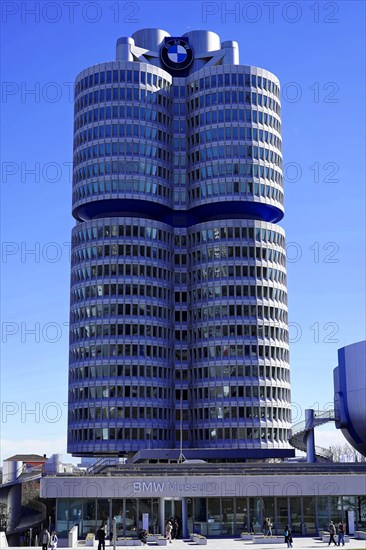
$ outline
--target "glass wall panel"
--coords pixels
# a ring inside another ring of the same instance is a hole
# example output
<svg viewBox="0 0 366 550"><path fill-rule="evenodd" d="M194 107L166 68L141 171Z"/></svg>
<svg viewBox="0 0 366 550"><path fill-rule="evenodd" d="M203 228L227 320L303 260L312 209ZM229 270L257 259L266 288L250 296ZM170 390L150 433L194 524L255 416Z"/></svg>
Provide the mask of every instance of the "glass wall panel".
<svg viewBox="0 0 366 550"><path fill-rule="evenodd" d="M137 536L137 499L126 499L125 526L126 524L126 536Z"/></svg>
<svg viewBox="0 0 366 550"><path fill-rule="evenodd" d="M247 510L247 498L238 497L236 500L236 522L235 535L239 537L242 532L248 532L249 530Z"/></svg>
<svg viewBox="0 0 366 550"><path fill-rule="evenodd" d="M278 534L282 534L284 531L285 527L287 524L291 524L291 522L289 522L288 507L288 497L278 497L277 500L277 530Z"/></svg>
<svg viewBox="0 0 366 550"><path fill-rule="evenodd" d="M207 498L194 498L194 515L193 528L193 532L207 536Z"/></svg>
<svg viewBox="0 0 366 550"><path fill-rule="evenodd" d="M249 499L250 503L250 516L252 527L252 531L259 534L263 532L264 512L264 503L262 497L252 497Z"/></svg>
<svg viewBox="0 0 366 550"><path fill-rule="evenodd" d="M315 497L303 497L303 507L304 521L303 532L304 536L310 536L316 534L316 501Z"/></svg>
<svg viewBox="0 0 366 550"><path fill-rule="evenodd" d="M112 504L112 517L117 519L116 520L116 527L117 537L124 536L124 531L123 520L124 516L123 509L123 499L113 499Z"/></svg>
<svg viewBox="0 0 366 550"><path fill-rule="evenodd" d="M159 499L153 499L152 502L152 533L159 533ZM150 522L149 520L149 524L150 526Z"/></svg>
<svg viewBox="0 0 366 550"><path fill-rule="evenodd" d="M222 498L222 535L233 535L234 531L234 498Z"/></svg>
<svg viewBox="0 0 366 550"><path fill-rule="evenodd" d="M295 535L302 535L302 528L301 507L301 496L295 497L290 497L290 513L292 533Z"/></svg>
<svg viewBox="0 0 366 550"><path fill-rule="evenodd" d="M221 536L221 519L220 498L218 497L216 498L207 498L208 504L208 518L207 522L208 522L207 528L209 537Z"/></svg>
<svg viewBox="0 0 366 550"><path fill-rule="evenodd" d="M330 518L334 523L337 527L337 524L341 521L342 517L342 497L329 497L330 505Z"/></svg>
<svg viewBox="0 0 366 550"><path fill-rule="evenodd" d="M64 538L68 536L69 526L68 528L69 507L69 503L68 499L56 499L56 506L57 507L56 514L56 530L58 534L59 538Z"/></svg>
<svg viewBox="0 0 366 550"><path fill-rule="evenodd" d="M153 521L151 509L151 499L140 499L138 500L139 512L138 510L139 516L139 518L138 527L140 531L143 527L143 514L148 514L148 532L151 533L153 532Z"/></svg>
<svg viewBox="0 0 366 550"><path fill-rule="evenodd" d="M358 496L357 498L356 496L357 502L357 513L356 515L358 523L358 529L363 531L366 527L366 496Z"/></svg>
<svg viewBox="0 0 366 550"><path fill-rule="evenodd" d="M90 532L95 534L97 530L96 517L96 498L90 499L83 499L83 518L82 525L79 529L79 533L82 532L82 536L84 537Z"/></svg>
<svg viewBox="0 0 366 550"><path fill-rule="evenodd" d="M97 499L97 523L98 529L100 526L104 527L107 536L109 536L111 531L113 527L109 515L109 509L110 501L107 499Z"/></svg>
<svg viewBox="0 0 366 550"><path fill-rule="evenodd" d="M318 527L319 531L326 530L328 530L329 522L328 497L319 496L317 500L318 525Z"/></svg>
<svg viewBox="0 0 366 550"><path fill-rule="evenodd" d="M193 499L188 498L187 501L187 524L188 534L190 534L194 532L193 529L193 518L194 520L193 511Z"/></svg>
<svg viewBox="0 0 366 550"><path fill-rule="evenodd" d="M268 498L263 498L263 522L268 517L273 526L272 529L273 535L275 532L275 517L274 504L274 500L273 496Z"/></svg>

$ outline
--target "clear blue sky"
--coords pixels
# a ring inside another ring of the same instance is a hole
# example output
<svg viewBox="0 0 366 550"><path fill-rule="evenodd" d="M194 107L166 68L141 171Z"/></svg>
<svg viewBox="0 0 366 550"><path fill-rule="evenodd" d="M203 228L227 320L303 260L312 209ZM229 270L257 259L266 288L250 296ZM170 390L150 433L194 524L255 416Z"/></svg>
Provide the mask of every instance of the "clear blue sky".
<svg viewBox="0 0 366 550"><path fill-rule="evenodd" d="M194 28L216 31L223 40L238 40L241 64L264 67L279 76L282 88L283 151L286 177L285 198L286 215L282 223L287 232L288 252L288 281L294 421L301 419L301 410L311 406L323 408L333 400L332 370L337 364L337 348L365 338L365 129L364 124L365 2L273 2L208 2L191 1L16 2L3 0L2 5L2 97L1 101L2 211L2 301L1 318L2 340L1 389L3 402L1 419L2 459L17 452L66 453L69 283L69 244L72 225L70 167L72 159L73 110L71 84L79 71L93 64L114 59L116 39L147 27L160 27L177 37Z"/></svg>

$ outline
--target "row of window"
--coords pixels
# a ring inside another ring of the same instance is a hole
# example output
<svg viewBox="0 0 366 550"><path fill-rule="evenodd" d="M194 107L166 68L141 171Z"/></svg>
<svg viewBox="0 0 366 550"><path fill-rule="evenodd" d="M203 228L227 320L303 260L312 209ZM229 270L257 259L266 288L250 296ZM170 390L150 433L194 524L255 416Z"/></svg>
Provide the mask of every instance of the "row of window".
<svg viewBox="0 0 366 550"><path fill-rule="evenodd" d="M241 245L243 240L248 241L266 242L285 247L285 239L279 228L273 229L265 227L257 227L254 222L248 220L237 220L238 226L229 226L227 221L224 226L219 225L207 226L198 231L193 228L187 231L187 234L174 234L174 246L186 246L209 242L215 242L224 240L229 242L233 239L239 239ZM84 243L88 243L90 240L107 239L123 237L141 238L151 240L157 240L165 244L169 245L173 244L173 231L169 231L154 226L148 225L148 220L141 219L137 220L133 218L124 218L122 224L114 223L110 224L103 221L90 224L76 227L73 232L72 237L72 246ZM254 226L247 226L248 223Z"/></svg>
<svg viewBox="0 0 366 550"><path fill-rule="evenodd" d="M132 218L125 218L123 224L114 224L110 225L102 220L102 225L92 224L82 228L77 227L73 230L72 239L72 245L75 246L83 243L87 243L91 240L108 239L120 237L126 237L141 238L147 240L160 241L160 242L168 245L172 244L172 232L148 225L148 220L141 219L137 220Z"/></svg>
<svg viewBox="0 0 366 550"><path fill-rule="evenodd" d="M179 285L199 282L217 279L220 280L229 278L229 283L231 278L237 277L244 283L243 279L250 277L280 283L286 286L286 273L277 269L258 266L236 265L224 265L217 267L206 267L199 269L194 269L189 272L174 272L174 283ZM79 282L86 281L96 278L132 277L143 278L158 278L166 283L172 279L172 274L171 270L155 266L139 264L126 264L110 264L90 265L77 269L72 270L71 277L71 284L73 285Z"/></svg>
<svg viewBox="0 0 366 550"><path fill-rule="evenodd" d="M217 408L222 409L225 404L225 399L232 403L239 398L239 404L245 398L245 402L262 400L267 401L268 410L273 401L282 401L289 402L290 389L278 386L271 386L245 385L239 384L196 387L190 390L183 390L182 399L189 402L191 411L197 407L214 412L213 417L210 413L206 418L217 418ZM105 386L97 385L86 385L69 388L69 396L72 401L89 401L89 407L93 406L91 401L118 398L119 401L123 400L138 399L139 401L152 399L164 401L165 406L170 400L170 405L173 405L172 400L173 391L171 387L151 385L132 385L126 384ZM176 403L180 402L180 391L178 389L176 395ZM213 403L218 401L220 405L214 407L206 402ZM128 410L128 403L125 403L125 409ZM289 415L291 410L285 409ZM256 418L255 414L248 418ZM283 416L280 420L286 420Z"/></svg>
<svg viewBox="0 0 366 550"><path fill-rule="evenodd" d="M225 284L221 285L206 286L194 289L189 292L190 302L191 303L213 299L218 299L229 297L235 298L242 297L253 297L253 298L276 301L287 304L287 293L281 289L265 286L246 285L240 284L234 285L230 284L228 285Z"/></svg>
<svg viewBox="0 0 366 550"><path fill-rule="evenodd" d="M76 347L70 349L70 364L79 361L87 360L95 358L129 357L130 358L136 357L147 358L150 360L154 358L168 361L172 361L172 350L166 346L159 345L129 344L104 344L100 345L88 345Z"/></svg>
<svg viewBox="0 0 366 550"><path fill-rule="evenodd" d="M210 89L218 87L229 86L237 86L241 87L245 86L262 89L274 94L278 99L280 96L280 90L276 83L267 78L255 75L256 74L230 72L222 74L220 73L200 78L189 83L187 87L188 95L190 95ZM244 69L238 65L238 70L242 70Z"/></svg>
<svg viewBox="0 0 366 550"><path fill-rule="evenodd" d="M101 180L82 184L73 191L73 202L109 193L135 193L157 197L169 204L173 190L156 180L149 179L145 177L142 179L139 178L118 180L119 179L107 180ZM188 200L191 202L212 197L239 195L246 195L240 199L247 201L250 197L248 195L267 198L283 204L283 193L278 189L273 189L269 186L262 183L248 181L241 178L240 181L236 181L221 179L212 183L202 184L201 181L195 183L196 187L192 187L188 192L181 190L182 202L188 195ZM264 180L265 171L263 167L259 167L254 164L254 172L259 171ZM174 191L174 198L177 192ZM282 186L282 177L280 185Z"/></svg>
<svg viewBox="0 0 366 550"><path fill-rule="evenodd" d="M78 133L74 137L74 151L80 146L84 144L90 144L91 141L96 140L102 140L106 138L120 138L120 131L126 138L126 133L131 134L127 137L132 137L132 133L131 129L125 130L126 124L116 124L97 125L84 130ZM169 141L166 133L161 134L161 130L159 130L154 126L147 126L141 125L141 132L147 139L151 139L155 143L157 139L162 140L170 147L170 141ZM125 148L134 146L131 141ZM136 135L137 130L134 128L134 135Z"/></svg>
<svg viewBox="0 0 366 550"><path fill-rule="evenodd" d="M188 193L189 198L192 202L198 200L205 200L206 198L217 197L217 199L239 195L241 202L252 202L252 197L262 197L267 201L275 201L283 206L284 196L282 191L269 183L270 179L282 188L282 175L272 169L256 165L241 165L239 169L249 171L249 177L254 177L250 174L255 173L260 177L267 180L267 184L249 181L242 179L239 181L228 181L213 174L218 171L222 172L231 171L236 169L234 165L217 164L208 167L203 170L196 170L189 173L192 187ZM231 178L240 176L231 174L227 176ZM213 182L207 181L216 178Z"/></svg>
<svg viewBox="0 0 366 550"><path fill-rule="evenodd" d="M286 255L281 251L266 247L240 246L228 246L225 244L218 244L211 246L210 245L197 247L190 251L190 265L193 266L193 264L212 260L218 260L227 258L246 259L252 259L256 258L258 260L277 263L285 267L286 265Z"/></svg>
<svg viewBox="0 0 366 550"><path fill-rule="evenodd" d="M102 161L91 164L87 164L79 168L74 169L73 174L73 184L75 185L84 180L96 177L102 177L105 175L121 175L145 177L161 178L168 184L172 174L171 170L155 162L146 161L133 162L130 160L114 160L112 161ZM142 181L142 189L148 188L148 187L145 181ZM139 184L137 188L141 188ZM166 194L168 197L168 189ZM163 184L162 189L165 187Z"/></svg>
<svg viewBox="0 0 366 550"><path fill-rule="evenodd" d="M171 154L166 149L158 147L150 143L128 143L121 141L100 143L80 149L74 156L74 169L80 164L89 160L97 159L101 157L121 156L126 157L123 161L123 173L130 174L135 173L139 173L139 166L144 158L160 159L168 164L171 162ZM189 162L192 168L199 163L209 161L221 159L252 159L263 160L273 163L282 168L282 156L267 147L233 144L235 145L226 145L214 146L200 149L188 155ZM138 159L137 161L132 155L136 155ZM273 134L269 135L277 139ZM266 136L268 140L268 131Z"/></svg>
<svg viewBox="0 0 366 550"><path fill-rule="evenodd" d="M106 120L117 119L121 119L120 127L127 127L128 124L125 119L125 110L124 106L112 105L114 106L108 106L86 110L76 117L74 121L74 132L81 128L87 124ZM155 126L159 125L164 126L164 130L170 130L170 117L166 114L156 110L146 109L144 112L144 117L133 119L130 122L134 121L140 123L144 122L149 126L153 121ZM127 131L124 133L120 128L119 135L121 137L129 137L134 134L131 134Z"/></svg>
<svg viewBox="0 0 366 550"><path fill-rule="evenodd" d="M193 264L212 260L217 260L229 258L234 258L244 260L253 259L269 262L277 263L283 266L287 265L285 255L282 251L263 246L228 246L225 241L225 244L218 243L215 245L197 245L186 254L180 255L175 254L174 257L181 259L177 263L182 265L189 264L193 266ZM73 266L83 261L99 258L116 257L121 257L148 258L166 262L170 262L173 255L169 246L160 247L141 244L121 244L114 243L110 244L104 244L84 246L72 251L71 258ZM185 258L184 262L181 258Z"/></svg>
<svg viewBox="0 0 366 550"><path fill-rule="evenodd" d="M223 304L215 305L207 305L203 304L198 307L192 306L190 310L190 322L196 322L221 319L235 318L255 318L259 320L266 319L279 321L288 324L288 314L285 308L278 306L246 305L237 303L228 305Z"/></svg>
<svg viewBox="0 0 366 550"><path fill-rule="evenodd" d="M226 112L234 111L237 113L244 110L245 109L235 109L233 106L237 107L244 106L249 110L253 106L263 107L275 113L280 117L281 113L281 108L279 103L270 97L264 94L254 92L234 91L219 92L208 93L188 102L188 128L191 129L198 125L199 115L197 111L201 109L208 109L210 108L217 109L217 107L227 106ZM216 122L231 121L236 121L240 120L237 114L232 118L226 118L224 119L219 117L215 119ZM219 112L225 110L221 108ZM200 114L204 116L205 112Z"/></svg>
<svg viewBox="0 0 366 550"><path fill-rule="evenodd" d="M197 361L213 359L252 357L255 359L269 359L283 361L287 363L289 360L289 355L288 350L278 346L265 346L253 344L249 345L232 344L232 345L221 344L219 345L212 345L193 348L190 351L192 360Z"/></svg>
<svg viewBox="0 0 366 550"><path fill-rule="evenodd" d="M100 143L80 149L74 156L74 168L79 164L85 161L101 157L118 156L118 155L130 157L123 161L132 165L139 162L132 155L138 156L138 158L145 157L156 159L160 159L170 164L171 159L171 155L169 151L163 148L157 147L156 144L140 142L130 143L132 142L117 141L113 142L104 142Z"/></svg>
<svg viewBox="0 0 366 550"><path fill-rule="evenodd" d="M171 430L166 430L155 428L131 428L127 427L123 428L94 428L70 429L68 433L71 442L119 441L123 443L123 449L126 451L130 449L135 450L141 448L140 440L145 446L147 441L153 440L173 446ZM204 446L208 443L221 442L230 448L233 442L238 440L245 444L245 442L251 443L257 441L280 441L287 442L289 433L288 429L276 428L271 429L265 428L233 428L197 429L183 430L183 440L190 440L198 447Z"/></svg>
<svg viewBox="0 0 366 550"><path fill-rule="evenodd" d="M204 407L197 409L193 407L188 411L188 421L193 423L193 425L202 420L246 420L254 420L253 424L259 423L259 421L270 423L277 421L291 422L291 411L285 408L279 407L225 406L208 407ZM68 415L70 424L76 424L80 421L110 420L115 421L119 424L118 420L131 419L149 420L156 419L171 421L172 409L160 408L146 405L138 407L128 405L123 407L119 406L104 406L76 407L69 411ZM153 392L153 388L146 387L146 393L151 396ZM234 425L239 422L233 422Z"/></svg>
<svg viewBox="0 0 366 550"><path fill-rule="evenodd" d="M148 420L155 419L156 423L160 420L166 420L172 423L172 409L168 407L144 406L146 407L131 407L127 406L123 407L108 406L96 407L91 406L82 408L76 407L69 411L69 423L71 424L86 420L91 421L108 419L112 421L114 420L127 419L144 419ZM156 393L156 388L148 387L146 389L147 398L157 398L152 394ZM122 386L118 388L122 391Z"/></svg>
<svg viewBox="0 0 366 550"><path fill-rule="evenodd" d="M209 379L218 380L229 379L232 381L237 379L236 384L243 383L243 378L268 379L290 382L289 369L272 365L260 365L241 362L234 363L214 364L207 366L202 366L198 367L193 365L188 369L178 369L174 368L176 379L182 380L186 380L190 379L194 384ZM116 377L121 378L140 378L145 381L153 378L156 383L161 378L167 379L172 367L165 367L148 363L128 363L124 364L109 363L105 364L80 366L71 368L69 372L69 377L70 384L75 382L79 383L85 379L89 380L107 378L110 384ZM131 386L131 396L137 396L137 391L136 386Z"/></svg>
<svg viewBox="0 0 366 550"><path fill-rule="evenodd" d="M213 419L217 420L232 419L232 420L239 419L250 419L255 421L258 420L267 422L280 421L291 422L291 411L286 408L271 406L268 402L267 407L248 406L244 407L240 406L228 406L218 405L214 407L203 407L190 409L191 422L195 423L199 421Z"/></svg>
<svg viewBox="0 0 366 550"><path fill-rule="evenodd" d="M192 328L190 332L191 336L191 343L196 342L199 340L204 340L218 338L229 338L243 337L247 338L272 339L280 340L288 343L288 331L282 328L266 325L244 324L246 325L241 324L229 324L207 325L202 327ZM151 329L148 331L151 336ZM128 332L131 333L130 326ZM155 327L158 328L161 330L161 327Z"/></svg>
<svg viewBox="0 0 366 550"><path fill-rule="evenodd" d="M153 105L159 106L169 112L171 108L171 99L167 94L152 91L141 88L142 89L127 87L107 87L95 89L94 91L82 95L74 104L74 113L75 115L81 110L87 107L106 102L116 102L137 99L140 103L143 102L150 103ZM126 115L129 119L132 115L135 118L144 117L143 113L144 107L133 106L133 113L131 106L123 106L123 111L126 107Z"/></svg>
<svg viewBox="0 0 366 550"><path fill-rule="evenodd" d="M94 86L96 86L113 83L119 83L124 82L134 84L142 84L157 87L160 89L170 90L171 83L166 79L159 75L141 71L128 69L126 70L119 70L115 69L113 70L99 71L88 75L78 81L75 87L75 97L85 90Z"/></svg>
<svg viewBox="0 0 366 550"><path fill-rule="evenodd" d="M204 267L200 269L191 269L189 275L189 282L193 283L217 279L224 279L234 277L241 279L251 277L263 280L267 279L272 282L277 282L286 286L286 272L277 269L258 266L236 265L223 265L218 267Z"/></svg>
<svg viewBox="0 0 366 550"><path fill-rule="evenodd" d="M187 323L189 319L193 322L197 322L221 319L226 320L229 318L254 318L259 320L266 319L279 321L288 324L288 314L286 308L277 306L237 304L222 304L208 305L202 304L198 307L192 306L190 311L175 311L175 323ZM172 314L171 308L149 303L142 302L134 304L135 303L123 303L93 304L85 306L73 306L71 309L71 324L89 319L104 318L108 320L117 316L134 316L149 317L155 320L157 319L169 322L171 318Z"/></svg>
<svg viewBox="0 0 366 550"><path fill-rule="evenodd" d="M231 140L230 141L241 139L242 140L246 139L246 128L241 124L229 126L228 125L218 126L212 126L212 128L206 128L198 132L194 132L187 136L188 142L191 147L192 147L213 141ZM252 110L253 111L245 110L245 120L248 124L257 123L259 118L259 123L263 124L263 113ZM280 133L280 127L275 129Z"/></svg>
<svg viewBox="0 0 366 550"><path fill-rule="evenodd" d="M95 304L79 307L74 305L71 309L70 316L71 323L74 323L90 319L101 318L106 318L110 323L110 319L117 316L121 316L125 319L126 316L136 316L149 317L155 321L158 319L159 321L170 322L172 315L171 307L141 302L134 304L129 301L128 303L116 303L114 300L113 303L103 304Z"/></svg>
<svg viewBox="0 0 366 550"><path fill-rule="evenodd" d="M241 284L234 285L232 284L215 285L192 289L190 292L175 292L175 299L177 303L192 303L214 299L218 300L224 298L252 297L261 300L269 300L276 301L287 304L287 293L282 289L265 286L245 285ZM106 284L84 285L71 291L71 304L86 300L93 299L100 297L119 296L137 296L145 298L155 298L160 300L169 301L172 293L170 288L162 285L147 284L143 281L138 283Z"/></svg>
<svg viewBox="0 0 366 550"><path fill-rule="evenodd" d="M194 365L187 369L179 369L175 374L186 375L179 378L188 379L188 374L193 385L195 385L209 379L216 379L218 384L220 380L230 379L231 383L238 384L243 383L242 377L257 379L255 380L266 378L271 381L278 380L286 382L290 382L289 368L287 368L270 365L245 364L241 363L219 363L215 365L197 367ZM245 385L250 384L250 381L245 381Z"/></svg>
<svg viewBox="0 0 366 550"><path fill-rule="evenodd" d="M72 266L85 261L99 258L114 257L118 255L122 257L144 257L170 263L172 254L170 250L165 247L164 248L139 245L121 245L113 244L107 245L90 246L86 246L72 252L71 257Z"/></svg>
<svg viewBox="0 0 366 550"><path fill-rule="evenodd" d="M151 379L166 379L169 375L169 368L160 365L146 364L134 364L129 363L123 364L110 363L102 365L88 365L71 368L69 372L70 380L69 378L70 383L81 381L85 379L102 378L112 378L121 377L125 378L132 377L136 378ZM132 391L131 395L135 397L135 386L132 386Z"/></svg>
<svg viewBox="0 0 366 550"><path fill-rule="evenodd" d="M123 323L119 324L102 324L88 325L71 328L70 333L70 342L74 343L80 340L102 338L106 339L110 338L140 337L164 339L170 341L172 337L172 330L166 327L156 325L152 326L145 323L137 324L136 322L132 324ZM219 325L194 328L190 331L191 339L191 344L201 340L229 338L245 338L274 339L288 342L288 331L282 328L270 326L245 325L239 324L237 325L227 325L223 326Z"/></svg>
<svg viewBox="0 0 366 550"><path fill-rule="evenodd" d="M128 264L123 263L119 264L111 264L91 265L78 269L73 270L71 276L71 284L73 285L78 282L90 280L94 278L101 277L107 278L112 277L126 277L141 278L143 277L159 279L165 283L169 283L172 277L172 272L168 269L151 265L135 264Z"/></svg>
<svg viewBox="0 0 366 550"><path fill-rule="evenodd" d="M131 358L136 357L152 359L153 358L162 359L168 361L172 360L173 350L166 346L141 344L120 344L106 343L94 345L77 346L70 348L70 364L80 361L96 358L107 358L118 357ZM186 354L186 359L182 356L177 360L189 360L190 353L192 361L197 361L213 359L234 358L239 358L248 357L278 360L288 362L289 358L288 350L277 346L247 345L230 345L223 344L219 345L204 346L197 348L192 348L189 353L187 349L181 351Z"/></svg>
<svg viewBox="0 0 366 550"><path fill-rule="evenodd" d="M171 290L165 286L154 284L137 283L131 284L126 283L122 284L111 284L84 285L71 291L71 304L90 299L94 299L98 297L119 296L137 296L145 298L155 298L160 300L169 301L171 298Z"/></svg>
<svg viewBox="0 0 366 550"><path fill-rule="evenodd" d="M262 160L272 160L276 157L270 155L272 149L264 148L258 148L258 146L233 144L226 144L228 145L210 146L198 149L188 155L188 159L191 165L202 162L213 160L228 158L240 159L245 158L254 158ZM275 135L270 132L265 132L261 131L262 135L262 141L270 142L267 140L279 141ZM277 157L276 163L281 167L282 161L282 157L276 153ZM246 128L247 131L250 128Z"/></svg>
<svg viewBox="0 0 366 550"><path fill-rule="evenodd" d="M69 396L74 401L92 400L108 398L134 398L157 399L171 402L173 393L172 388L163 385L155 386L148 385L146 386L116 385L103 386L99 385L86 385L69 389Z"/></svg>
<svg viewBox="0 0 366 550"><path fill-rule="evenodd" d="M227 184L221 179L226 177L241 176L248 178L260 178L272 181L282 187L283 182L282 173L280 168L266 166L262 164L254 163L250 162L233 162L225 163L225 162L206 164L188 171L188 184L192 183L215 178L219 178L222 180L216 182L218 190L220 182L223 187ZM246 182L249 190L253 188L253 182ZM271 186L267 187L272 190L269 194L273 194L276 189ZM262 154L269 149L258 148L262 150ZM239 189L239 181L237 185ZM93 175L88 175L87 178ZM279 156L280 165L281 160Z"/></svg>
<svg viewBox="0 0 366 550"><path fill-rule="evenodd" d="M266 161L277 165L281 170L282 166L282 156L267 147L261 147L249 145L223 145L219 146L214 146L200 149L189 155L189 168L197 168L198 163L207 163L206 171L211 170L211 176L213 172L213 167L209 163L209 161L215 161L219 159L233 159L237 160L252 159ZM240 165L238 162L233 164L233 168L230 172L230 176L232 174L246 173L244 172L240 172ZM204 173L205 165L198 168ZM215 175L219 174L218 170Z"/></svg>
<svg viewBox="0 0 366 550"><path fill-rule="evenodd" d="M150 139L154 141L157 140L166 145L170 145L171 139L171 133L157 127L157 125L132 123L122 124L114 123L116 124L106 124L95 126L91 129L90 129L94 139L102 139L111 137L138 138L143 138ZM84 125L93 123L94 111L89 111L81 116L78 121L83 123L75 128L75 132ZM79 133L79 137L80 144L85 142L81 140ZM75 143L78 143L77 138L78 136L75 136ZM95 117L100 116L96 114ZM86 134L80 133L84 136ZM85 140L86 143L89 140Z"/></svg>
<svg viewBox="0 0 366 550"><path fill-rule="evenodd" d="M226 398L230 402L231 402L238 398L241 403L240 397L249 400L260 400L277 401L275 400L290 402L290 390L287 388L276 386L269 386L247 385L237 384L239 385L229 385L223 386L217 385L213 386L195 387L190 390L190 396L192 401L192 405L196 404L196 406L203 407L204 403L201 402L221 401Z"/></svg>
<svg viewBox="0 0 366 550"><path fill-rule="evenodd" d="M137 336L149 338L156 338L170 340L172 336L172 330L164 326L152 325L143 323L139 324L135 323L133 324L125 323L117 324L110 323L106 324L86 325L70 329L70 342L76 342L85 339L106 338L110 337L115 338L132 337Z"/></svg>

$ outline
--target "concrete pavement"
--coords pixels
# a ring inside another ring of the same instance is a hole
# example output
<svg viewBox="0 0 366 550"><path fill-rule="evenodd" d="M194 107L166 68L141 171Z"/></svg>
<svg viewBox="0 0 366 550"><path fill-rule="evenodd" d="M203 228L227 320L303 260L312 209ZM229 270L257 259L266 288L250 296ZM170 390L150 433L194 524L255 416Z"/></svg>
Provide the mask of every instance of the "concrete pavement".
<svg viewBox="0 0 366 550"><path fill-rule="evenodd" d="M287 548L287 544L254 544L250 541L243 541L239 539L215 539L209 538L205 548L213 550L274 550ZM293 546L294 550L301 550L310 549L325 550L329 548L327 543L322 542L319 538L306 537L296 538L293 539ZM199 546L187 539L188 540L175 540L170 544L166 545L172 550L185 550ZM349 543L346 543L345 550L366 550L366 540L358 540L351 538ZM35 547L23 547L8 547L14 550L40 550L41 546ZM154 544L149 544L144 548L161 548ZM117 547L118 550L122 550L123 547ZM84 548L84 546L78 546L77 548ZM108 545L105 550L109 550ZM74 549L65 549L66 550L76 550ZM1 548L0 550L5 550Z"/></svg>

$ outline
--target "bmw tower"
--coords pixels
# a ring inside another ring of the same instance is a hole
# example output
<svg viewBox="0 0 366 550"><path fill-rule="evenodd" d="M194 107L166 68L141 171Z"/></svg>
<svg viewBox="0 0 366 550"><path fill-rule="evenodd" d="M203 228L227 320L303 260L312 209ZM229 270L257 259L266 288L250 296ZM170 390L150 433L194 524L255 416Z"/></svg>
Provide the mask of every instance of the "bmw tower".
<svg viewBox="0 0 366 550"><path fill-rule="evenodd" d="M116 61L100 63L83 70L76 78L75 99L73 178L73 215L76 221L72 234L68 436L68 452L78 456L122 456L153 459L195 458L228 461L294 456L288 440L291 423L285 247L285 232L278 224L284 213L282 166L280 86L277 77L265 69L239 64L239 50L236 41L221 41L217 33L195 30L176 38L159 29L144 29L117 41Z"/></svg>

